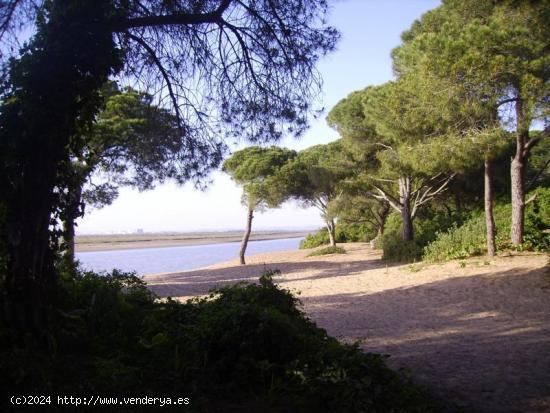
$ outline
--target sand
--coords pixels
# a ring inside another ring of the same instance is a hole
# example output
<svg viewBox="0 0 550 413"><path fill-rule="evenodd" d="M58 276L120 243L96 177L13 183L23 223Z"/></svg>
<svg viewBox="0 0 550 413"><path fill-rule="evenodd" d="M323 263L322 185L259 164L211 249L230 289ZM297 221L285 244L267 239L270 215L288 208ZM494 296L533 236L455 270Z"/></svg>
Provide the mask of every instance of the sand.
<svg viewBox="0 0 550 413"><path fill-rule="evenodd" d="M239 281L256 281L263 269L280 269L282 274L276 278L276 283L299 293L306 313L332 335L345 342L358 342L364 350L388 354L390 367L407 369L415 380L452 405L449 411L478 412L550 412L550 271L547 254L514 254L489 259L482 257L442 264L386 265L380 258L380 253L363 244L344 244L348 254L316 257L307 257L308 251L260 254L248 258L248 266L239 266L237 260L201 269L173 274L150 275L145 278L153 291L162 296L185 298L204 294L213 287Z"/></svg>
<svg viewBox="0 0 550 413"><path fill-rule="evenodd" d="M228 231L229 232L205 233L158 234L139 234L117 235L98 235L80 236L76 238L76 252L89 252L115 250L158 248L212 244L234 242L240 242L242 238L242 232ZM250 237L250 241L256 241L271 240L289 238L300 238L304 237L312 231L258 231L252 233Z"/></svg>

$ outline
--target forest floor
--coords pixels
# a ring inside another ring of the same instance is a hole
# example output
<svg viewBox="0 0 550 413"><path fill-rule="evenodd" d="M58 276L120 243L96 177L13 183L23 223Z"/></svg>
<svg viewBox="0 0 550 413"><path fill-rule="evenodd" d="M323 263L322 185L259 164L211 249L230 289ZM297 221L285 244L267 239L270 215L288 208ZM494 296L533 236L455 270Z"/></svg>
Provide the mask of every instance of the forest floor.
<svg viewBox="0 0 550 413"><path fill-rule="evenodd" d="M274 279L279 285L299 293L305 311L318 325L343 342L357 342L365 351L389 354L388 364L395 369L405 369L417 383L424 385L438 397L449 402L451 411L472 412L550 412L550 271L548 255L523 253L505 254L494 258L480 257L438 264L388 264L380 259L380 252L370 248L367 243L342 244L347 254L307 257L311 250L259 254L248 258L246 266L239 266L237 260L187 272L146 276L149 287L159 295L182 299L205 294L214 287L240 281L254 282L265 269L278 269L282 273Z"/></svg>

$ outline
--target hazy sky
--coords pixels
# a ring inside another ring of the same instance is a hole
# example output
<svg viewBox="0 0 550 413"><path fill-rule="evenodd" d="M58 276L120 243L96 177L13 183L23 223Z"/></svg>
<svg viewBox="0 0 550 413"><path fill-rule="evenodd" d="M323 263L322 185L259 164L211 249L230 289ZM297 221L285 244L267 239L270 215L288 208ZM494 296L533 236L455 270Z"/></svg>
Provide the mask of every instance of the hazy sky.
<svg viewBox="0 0 550 413"><path fill-rule="evenodd" d="M334 3L329 22L341 31L342 38L336 51L322 61L318 67L324 79L323 96L323 106L328 110L351 92L371 85L380 84L392 79L390 51L400 43L400 34L426 11L441 3L437 0L342 0ZM205 192L196 191L190 184L180 187L173 184L162 185L151 191L141 193L130 189L122 189L119 198L110 206L97 210L88 210L86 216L78 221L77 234L135 232L138 228L147 231L187 231L239 229L244 227L246 212L240 202L241 190L223 173L216 171L211 174L212 183ZM312 208L304 210L294 202L288 202L280 208L256 214L253 226L257 229L312 227L323 226L318 211ZM326 125L324 116L312 123L312 128L299 140L289 137L282 141L279 145L298 150L320 143L326 143L338 138L337 133Z"/></svg>

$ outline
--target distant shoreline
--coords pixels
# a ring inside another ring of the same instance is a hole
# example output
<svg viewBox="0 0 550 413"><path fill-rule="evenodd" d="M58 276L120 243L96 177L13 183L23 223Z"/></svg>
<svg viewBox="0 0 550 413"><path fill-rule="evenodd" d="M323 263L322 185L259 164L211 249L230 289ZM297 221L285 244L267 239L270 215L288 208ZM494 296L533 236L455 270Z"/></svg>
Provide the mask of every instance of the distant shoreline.
<svg viewBox="0 0 550 413"><path fill-rule="evenodd" d="M235 242L240 242L242 238L242 232L232 231L227 232L223 232L164 234L142 234L120 235L88 235L76 237L76 252L88 252L118 250L133 249L158 248L168 247L202 245ZM250 241L256 241L303 237L315 231L258 231L251 234Z"/></svg>

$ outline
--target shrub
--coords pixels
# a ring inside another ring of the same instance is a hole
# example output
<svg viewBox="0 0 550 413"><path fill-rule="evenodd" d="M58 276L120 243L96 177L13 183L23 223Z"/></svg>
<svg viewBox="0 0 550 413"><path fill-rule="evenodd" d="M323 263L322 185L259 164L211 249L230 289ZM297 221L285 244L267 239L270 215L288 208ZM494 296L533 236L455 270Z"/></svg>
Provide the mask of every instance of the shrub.
<svg viewBox="0 0 550 413"><path fill-rule="evenodd" d="M370 230L367 225L359 224L348 224L340 223L336 225L336 242L340 243L353 242L365 242L372 237L371 236ZM313 234L308 234L300 244L299 249L305 249L314 248L323 245L328 245L330 242L328 232L326 228L322 228Z"/></svg>
<svg viewBox="0 0 550 413"><path fill-rule="evenodd" d="M419 260L422 255L422 246L418 244L416 240L408 241L403 241L402 236L400 232L391 232L385 234L382 238L380 244L383 251L382 259L389 261L402 262L411 262Z"/></svg>
<svg viewBox="0 0 550 413"><path fill-rule="evenodd" d="M424 248L423 259L430 261L442 261L486 254L486 239L485 218L483 210L472 213L469 219L461 226L455 225L447 231L438 233L436 239ZM550 190L546 188L538 188L535 192L536 198L526 206L525 214L524 243L520 249L547 251L550 247L550 236L547 232L549 224L548 211L550 211ZM511 227L511 204L501 204L494 207L494 214L496 233L496 245L499 250L510 248L509 242ZM534 194L530 193L527 198Z"/></svg>
<svg viewBox="0 0 550 413"><path fill-rule="evenodd" d="M317 256L335 254L345 254L346 250L340 247L336 246L331 246L316 250L310 253L308 256Z"/></svg>
<svg viewBox="0 0 550 413"><path fill-rule="evenodd" d="M485 238L480 238L480 234L477 226L481 224L477 219L473 221L469 221L460 227L454 226L446 232L439 234L436 240L424 248L423 255L423 259L427 261L433 262L466 257L477 255L481 255L485 250Z"/></svg>
<svg viewBox="0 0 550 413"><path fill-rule="evenodd" d="M383 250L383 260L399 262L412 262L421 260L424 246L436 238L437 230L445 229L449 227L453 219L459 221L463 218L457 215L450 217L446 214L437 213L428 209L424 211L424 214L419 216L413 221L414 233L414 239L411 241L402 241L402 220L400 214L393 212L388 218L386 223L384 235L376 240L375 247Z"/></svg>
<svg viewBox="0 0 550 413"><path fill-rule="evenodd" d="M78 273L74 277L64 276L59 295L58 309L54 312L46 346L28 340L26 345L7 339L7 329L0 329L0 367L3 373L0 384L4 394L138 395L190 397L189 411L278 412L353 412L366 411L389 412L428 412L433 410L426 396L399 374L385 367L383 356L363 353L358 347L339 343L305 316L296 297L273 284L271 272L261 277L259 284L239 284L214 291L208 298L194 299L184 304L171 300L158 301L135 275L115 272L101 276L88 272ZM0 406L9 409L9 398L3 397Z"/></svg>
<svg viewBox="0 0 550 413"><path fill-rule="evenodd" d="M327 228L321 228L316 232L312 234L308 234L300 243L299 248L304 249L314 248L323 245L328 245L330 242Z"/></svg>
<svg viewBox="0 0 550 413"><path fill-rule="evenodd" d="M336 227L336 242L342 243L351 242L366 242L371 239L376 235L373 231L370 225L363 224L339 223Z"/></svg>
<svg viewBox="0 0 550 413"><path fill-rule="evenodd" d="M524 243L523 248L541 251L546 251L550 250L550 188L540 187L528 194L527 199L534 197L533 201L527 204L525 212Z"/></svg>

